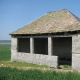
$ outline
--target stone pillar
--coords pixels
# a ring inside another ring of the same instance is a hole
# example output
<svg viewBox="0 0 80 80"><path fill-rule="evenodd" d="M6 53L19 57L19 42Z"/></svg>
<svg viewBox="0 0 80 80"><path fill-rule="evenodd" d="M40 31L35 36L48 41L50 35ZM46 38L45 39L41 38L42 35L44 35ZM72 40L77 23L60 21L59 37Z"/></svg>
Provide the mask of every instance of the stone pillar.
<svg viewBox="0 0 80 80"><path fill-rule="evenodd" d="M53 51L52 48L52 38L50 37L48 37L48 55L50 55L51 56Z"/></svg>
<svg viewBox="0 0 80 80"><path fill-rule="evenodd" d="M17 53L17 38L12 37L11 40L11 61L17 61L17 56L18 58Z"/></svg>
<svg viewBox="0 0 80 80"><path fill-rule="evenodd" d="M72 36L72 68L75 69L80 69L80 35L76 36Z"/></svg>
<svg viewBox="0 0 80 80"><path fill-rule="evenodd" d="M34 38L30 38L30 53L33 54L34 52Z"/></svg>

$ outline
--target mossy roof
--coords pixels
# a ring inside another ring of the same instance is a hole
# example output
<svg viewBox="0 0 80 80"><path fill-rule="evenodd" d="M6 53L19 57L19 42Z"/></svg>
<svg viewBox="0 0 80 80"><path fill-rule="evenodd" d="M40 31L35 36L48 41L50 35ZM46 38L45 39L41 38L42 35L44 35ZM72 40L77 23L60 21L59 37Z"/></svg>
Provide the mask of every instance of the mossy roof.
<svg viewBox="0 0 80 80"><path fill-rule="evenodd" d="M9 34L14 35L17 34L15 35L20 34L37 34L52 33L62 32L75 31L80 30L80 19L72 13L69 11L65 9L60 10L51 12L49 12L45 14L39 18L26 25L15 31Z"/></svg>

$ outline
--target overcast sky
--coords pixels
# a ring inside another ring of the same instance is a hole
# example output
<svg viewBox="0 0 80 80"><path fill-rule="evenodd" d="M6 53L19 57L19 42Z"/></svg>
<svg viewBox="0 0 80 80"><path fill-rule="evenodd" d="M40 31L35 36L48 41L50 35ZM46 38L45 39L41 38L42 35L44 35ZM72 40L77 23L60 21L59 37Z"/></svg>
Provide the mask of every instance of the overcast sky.
<svg viewBox="0 0 80 80"><path fill-rule="evenodd" d="M73 13L77 16L80 17L80 0L0 0L0 40L9 40L11 39L9 33L11 33L11 32L16 30L20 28L25 25L41 16L46 13L50 11L60 10L63 9L67 9Z"/></svg>

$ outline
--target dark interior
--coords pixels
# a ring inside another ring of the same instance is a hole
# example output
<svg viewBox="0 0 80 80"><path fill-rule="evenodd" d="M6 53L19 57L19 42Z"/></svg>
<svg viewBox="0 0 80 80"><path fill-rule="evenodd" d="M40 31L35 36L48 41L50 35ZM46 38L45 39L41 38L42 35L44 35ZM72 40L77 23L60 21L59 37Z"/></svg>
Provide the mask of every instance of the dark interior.
<svg viewBox="0 0 80 80"><path fill-rule="evenodd" d="M30 53L30 38L18 38L18 52L21 52Z"/></svg>
<svg viewBox="0 0 80 80"><path fill-rule="evenodd" d="M48 55L48 39L46 38L34 38L34 53L37 54L43 54Z"/></svg>
<svg viewBox="0 0 80 80"><path fill-rule="evenodd" d="M58 57L58 64L61 65L66 64L67 65L71 65L72 55L72 37L58 37L60 38L55 38L51 39L53 40L53 55L59 56Z"/></svg>

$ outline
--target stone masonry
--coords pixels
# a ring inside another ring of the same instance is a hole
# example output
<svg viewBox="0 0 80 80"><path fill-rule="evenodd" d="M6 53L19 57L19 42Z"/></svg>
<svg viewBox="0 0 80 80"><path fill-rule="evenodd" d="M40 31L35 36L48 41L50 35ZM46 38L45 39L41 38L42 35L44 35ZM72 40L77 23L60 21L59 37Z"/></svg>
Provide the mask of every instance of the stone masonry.
<svg viewBox="0 0 80 80"><path fill-rule="evenodd" d="M77 36L73 36L72 39L72 68L75 69L80 69L80 35L75 35Z"/></svg>
<svg viewBox="0 0 80 80"><path fill-rule="evenodd" d="M53 48L52 43L54 46L54 42L53 42L51 37L48 37L48 55L39 54L35 54L34 51L34 38L31 37L30 40L30 53L18 52L17 47L18 43L18 39L14 37L12 37L11 42L11 61L23 61L32 63L41 64L47 65L57 68L58 66L58 56L54 55L52 55L54 49ZM75 69L80 69L80 35L75 35L73 36L72 37L72 61L71 59L72 63L72 68Z"/></svg>
<svg viewBox="0 0 80 80"><path fill-rule="evenodd" d="M24 61L32 63L42 64L51 66L57 68L58 66L58 56L54 56L50 55L52 54L52 41L50 36L48 39L48 55L34 54L34 39L32 38L30 38L30 53L26 53L20 52L17 51L17 46L18 42L17 44L17 38L12 37L11 50L11 54L12 52L11 57L11 61Z"/></svg>
<svg viewBox="0 0 80 80"><path fill-rule="evenodd" d="M14 38L14 36L11 40L11 61L17 61L18 54L17 53L17 38Z"/></svg>

